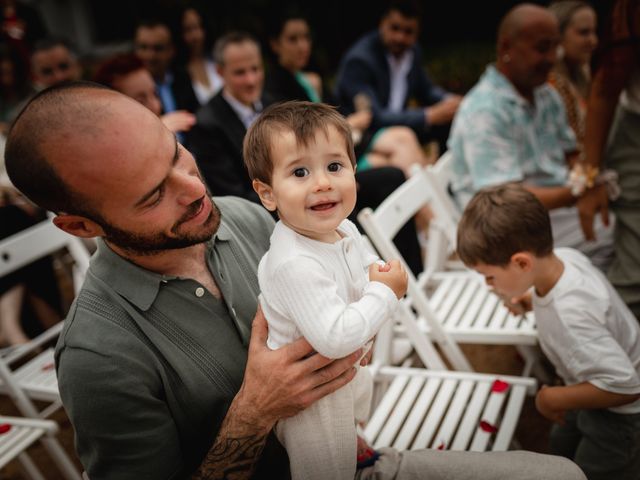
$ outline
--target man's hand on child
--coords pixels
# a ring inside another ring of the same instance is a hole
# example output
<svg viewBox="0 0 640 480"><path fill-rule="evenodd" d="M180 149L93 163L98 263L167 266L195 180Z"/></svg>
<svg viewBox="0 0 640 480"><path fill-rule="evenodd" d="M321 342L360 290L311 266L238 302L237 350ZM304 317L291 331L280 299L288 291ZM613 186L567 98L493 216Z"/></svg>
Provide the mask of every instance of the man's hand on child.
<svg viewBox="0 0 640 480"><path fill-rule="evenodd" d="M253 322L247 362L243 383L234 401L238 410L242 415L242 420L266 431L270 430L278 419L292 416L303 410L319 399L336 390L352 380L356 372L353 364L359 360L363 353L361 349L344 358L333 360L316 353L311 345L303 337L277 350L270 350L267 345L268 328L266 320L259 308Z"/></svg>
<svg viewBox="0 0 640 480"><path fill-rule="evenodd" d="M553 407L552 397L555 390L564 387L550 387L543 385L536 395L535 403L537 410L546 418L563 426L565 422L564 418L567 411L561 409L557 409Z"/></svg>
<svg viewBox="0 0 640 480"><path fill-rule="evenodd" d="M402 298L406 292L408 281L408 276L401 263L397 260L392 260L384 265L371 264L369 268L369 277L370 281L378 281L388 286L395 294L398 299Z"/></svg>

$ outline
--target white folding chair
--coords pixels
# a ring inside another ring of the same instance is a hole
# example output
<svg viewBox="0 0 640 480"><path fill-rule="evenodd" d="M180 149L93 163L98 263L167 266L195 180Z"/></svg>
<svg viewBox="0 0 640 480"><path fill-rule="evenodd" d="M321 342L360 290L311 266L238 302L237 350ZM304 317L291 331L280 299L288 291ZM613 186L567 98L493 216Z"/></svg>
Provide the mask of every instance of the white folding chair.
<svg viewBox="0 0 640 480"><path fill-rule="evenodd" d="M87 250L80 240L55 227L49 218L35 225L0 241L0 278L40 258L66 247L74 261L73 272L74 288L77 293L84 279L84 275L89 265L89 255Z"/></svg>
<svg viewBox="0 0 640 480"><path fill-rule="evenodd" d="M371 370L378 386L376 406L363 432L364 437L376 448L390 446L400 450L430 448L445 450L502 451L509 448L522 408L526 394L533 394L536 390L536 380L531 378L482 374L447 370L445 363L432 344L428 336L420 333L407 336L414 346L426 368L410 368L412 360L406 360L402 367L389 366L389 361L395 341L389 322L377 335ZM404 303L398 313L401 321L412 333L418 329L415 313ZM380 394L381 387L386 389Z"/></svg>
<svg viewBox="0 0 640 480"><path fill-rule="evenodd" d="M55 434L58 430L57 424L49 420L41 420L0 416L0 469L13 460L17 458L28 477L34 480L45 480L45 478L27 453L27 449L37 441L45 439L49 435Z"/></svg>
<svg viewBox="0 0 640 480"><path fill-rule="evenodd" d="M421 369L417 368L383 366L378 369L377 376L390 380L389 386L370 418L364 430L364 437L376 448L390 446L401 450L426 448L481 451L503 451L509 448L526 394L534 394L537 382L531 378Z"/></svg>
<svg viewBox="0 0 640 480"><path fill-rule="evenodd" d="M26 344L18 346L0 357L0 392L9 395L22 415L34 419L47 417L61 406L54 364L54 349L46 346L54 340L63 328L64 323L60 322ZM66 247L74 262L73 268L74 286L76 294L80 287L89 264L89 253L79 239L66 233L54 226L49 218L27 229L0 241L0 276L6 275L40 258ZM48 437L42 441L66 479L80 479L80 477L73 464L56 439ZM39 411L34 404L33 399L50 403L44 410Z"/></svg>
<svg viewBox="0 0 640 480"><path fill-rule="evenodd" d="M409 282L406 302L419 314L418 330L428 334L441 348L446 357L455 369L469 371L473 370L457 343L494 344L507 344L531 346L537 344L537 334L532 314L521 316L511 314L498 297L487 288L480 276L467 271L431 272L428 278L416 279L408 268ZM392 241L398 230L407 222L425 205L429 205L437 218L443 208L427 180L425 169L419 169L410 178L387 198L375 211L366 208L360 212L358 219L371 242L385 260L403 259ZM524 373L528 376L536 357L523 349L525 360ZM402 322L398 329L415 341L417 332L410 330ZM427 353L424 344L415 344L416 351L423 360ZM450 226L444 232L446 237L451 236Z"/></svg>

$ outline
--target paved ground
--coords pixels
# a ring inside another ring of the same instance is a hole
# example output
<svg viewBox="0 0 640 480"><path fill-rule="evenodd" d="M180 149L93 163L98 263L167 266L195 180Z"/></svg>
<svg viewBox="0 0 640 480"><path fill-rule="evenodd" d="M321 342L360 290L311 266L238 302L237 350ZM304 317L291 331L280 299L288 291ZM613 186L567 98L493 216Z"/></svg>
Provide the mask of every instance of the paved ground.
<svg viewBox="0 0 640 480"><path fill-rule="evenodd" d="M514 348L509 346L463 346L464 351L478 372L486 372L517 375L522 368L522 364ZM516 439L524 449L540 452L546 452L546 448L550 424L536 412L532 398L527 398L519 425L516 431ZM30 450L32 457L40 467L48 480L62 480L62 476L58 472L55 466L42 447L38 444ZM61 441L66 449L73 455L73 433L71 425L63 411L59 411L53 418L61 425ZM0 471L0 479L7 480L16 480L25 478L21 472L18 465L14 462ZM7 415L14 415L18 413L6 397L0 397L0 413Z"/></svg>

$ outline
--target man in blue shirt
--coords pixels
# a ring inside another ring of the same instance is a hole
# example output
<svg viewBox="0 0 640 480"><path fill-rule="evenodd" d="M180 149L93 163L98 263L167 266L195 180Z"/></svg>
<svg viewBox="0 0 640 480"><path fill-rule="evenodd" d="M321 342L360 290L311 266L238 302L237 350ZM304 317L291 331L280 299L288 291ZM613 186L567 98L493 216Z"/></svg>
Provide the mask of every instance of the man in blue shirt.
<svg viewBox="0 0 640 480"><path fill-rule="evenodd" d="M569 186L569 166L579 160L575 137L567 121L563 104L558 94L546 81L555 60L560 37L556 18L543 7L525 4L514 8L504 17L499 28L497 48L498 57L495 65L490 65L475 87L466 95L455 118L448 145L452 155L454 175L452 189L460 206L464 206L475 192L484 187L509 182L520 182L537 197L550 212L555 245L576 248L586 254L596 266L604 270L611 263L613 227L606 228L601 222L596 223L596 240L587 239L582 232L576 202L580 197L605 186L596 185L579 192Z"/></svg>

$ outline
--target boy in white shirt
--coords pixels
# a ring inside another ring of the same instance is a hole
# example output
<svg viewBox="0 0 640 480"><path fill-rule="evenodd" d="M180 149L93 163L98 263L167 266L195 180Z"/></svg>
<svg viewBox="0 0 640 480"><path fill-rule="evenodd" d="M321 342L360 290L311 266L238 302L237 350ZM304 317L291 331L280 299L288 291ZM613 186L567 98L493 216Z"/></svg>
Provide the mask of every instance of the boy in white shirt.
<svg viewBox="0 0 640 480"><path fill-rule="evenodd" d="M368 252L354 224L346 219L353 209L356 201L355 158L349 127L343 117L332 107L308 102L288 102L267 108L248 131L244 144L244 158L255 189L267 210L277 211L279 218L271 238L271 248L260 262L258 276L261 292L260 303L269 325L268 346L274 350L303 336L321 355L331 358L342 358L368 343L392 314L407 288L407 274L397 260L387 264L377 263L378 258ZM293 417L279 421L274 431L289 454L292 479L353 479L356 473L357 444L356 421L366 419L370 402L371 378L365 369L360 369L351 382ZM375 454L371 451L366 460L375 461Z"/></svg>
<svg viewBox="0 0 640 480"><path fill-rule="evenodd" d="M583 470L589 479L640 479L640 327L634 316L601 272L581 252L566 248L553 249L548 213L534 195L518 184L506 184L479 191L466 208L458 227L457 253L465 264L483 275L488 283L501 297L534 310L539 336L540 346L564 382L564 386L543 386L536 396L536 407L542 415L554 422L550 440L551 452L574 460Z"/></svg>

